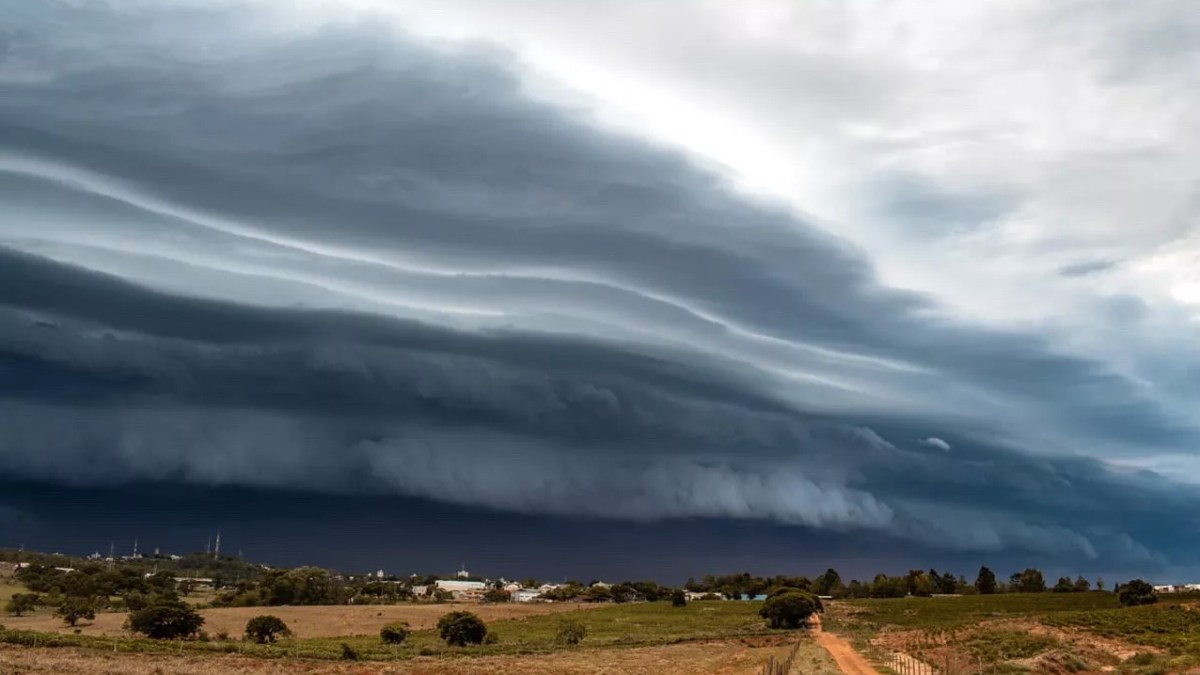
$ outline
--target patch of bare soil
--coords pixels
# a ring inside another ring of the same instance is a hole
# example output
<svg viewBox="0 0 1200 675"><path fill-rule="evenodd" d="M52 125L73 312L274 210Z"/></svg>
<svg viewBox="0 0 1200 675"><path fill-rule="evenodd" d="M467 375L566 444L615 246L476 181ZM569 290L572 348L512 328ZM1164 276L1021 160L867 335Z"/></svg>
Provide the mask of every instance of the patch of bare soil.
<svg viewBox="0 0 1200 675"><path fill-rule="evenodd" d="M1036 621L1021 619L1006 619L984 622L970 628L939 632L912 630L885 629L871 639L872 645L887 653L904 653L917 650L926 662L937 664L956 662L962 664L977 663L979 667L986 667L986 663L971 658L962 647L962 643L974 639L986 639L989 634L1015 631L1052 638L1057 645L1034 657L1005 660L1008 663L1026 668L1033 672L1054 675L1070 673L1081 674L1112 672L1120 663L1141 652L1162 653L1156 649L1135 645L1116 639L1100 637L1086 632L1046 626Z"/></svg>

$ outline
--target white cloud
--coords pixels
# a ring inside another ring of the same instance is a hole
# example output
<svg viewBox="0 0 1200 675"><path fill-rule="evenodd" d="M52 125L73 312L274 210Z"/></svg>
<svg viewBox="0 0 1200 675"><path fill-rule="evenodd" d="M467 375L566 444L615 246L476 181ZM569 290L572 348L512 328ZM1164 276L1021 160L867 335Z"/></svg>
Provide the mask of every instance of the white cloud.
<svg viewBox="0 0 1200 675"><path fill-rule="evenodd" d="M921 441L924 445L945 451L950 451L953 447L947 442L940 438L934 437L930 437L924 439Z"/></svg>

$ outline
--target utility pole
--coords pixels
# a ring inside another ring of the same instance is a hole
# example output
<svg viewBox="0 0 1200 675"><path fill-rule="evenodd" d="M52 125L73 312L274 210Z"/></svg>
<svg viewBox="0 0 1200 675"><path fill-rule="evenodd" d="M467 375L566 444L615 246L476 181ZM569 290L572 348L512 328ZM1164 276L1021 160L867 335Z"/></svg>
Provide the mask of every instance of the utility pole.
<svg viewBox="0 0 1200 675"><path fill-rule="evenodd" d="M218 559L220 554L220 545L221 535L219 527L216 536L216 542L213 557L214 560Z"/></svg>
<svg viewBox="0 0 1200 675"><path fill-rule="evenodd" d="M135 536L133 547L132 557L136 559L138 556L138 538Z"/></svg>

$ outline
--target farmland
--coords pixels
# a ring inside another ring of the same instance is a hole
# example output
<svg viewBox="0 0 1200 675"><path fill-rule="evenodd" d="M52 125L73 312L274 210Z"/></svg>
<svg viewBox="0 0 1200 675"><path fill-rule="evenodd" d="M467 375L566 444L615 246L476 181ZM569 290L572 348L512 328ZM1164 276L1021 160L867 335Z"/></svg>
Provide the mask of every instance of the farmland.
<svg viewBox="0 0 1200 675"><path fill-rule="evenodd" d="M231 672L299 672L317 662L324 663L319 672L338 672L347 646L362 661L388 662L377 670L357 668L352 672L439 673L525 672L536 673L667 672L757 673L769 655L781 656L802 640L797 659L811 673L837 673L825 652L802 633L768 630L757 615L759 602L696 602L680 608L660 602L580 608L575 605L469 606L488 621L497 643L463 647L449 647L427 626L435 614L464 607L447 605L353 608L379 612L393 610L388 616L359 617L360 623L337 636L288 638L275 645L258 645L236 640L164 642L113 636L22 631L11 621L2 646L5 662L24 662L31 672L103 672L106 667L116 672L168 662L172 672L188 673ZM377 633L382 622L396 618L398 610L418 628L402 646L383 645ZM314 624L348 610L344 607L280 608L268 610L282 616L309 615L302 620ZM582 623L587 631L583 644L574 648L557 643L555 637L564 616ZM109 615L101 615L97 621L109 621Z"/></svg>
<svg viewBox="0 0 1200 675"><path fill-rule="evenodd" d="M1195 605L1200 598L1181 596L1155 605L1121 608L1112 593L1038 593L944 598L917 598L860 600L834 604L826 616L826 625L854 638L859 648L883 661L891 654L903 653L933 664L960 663L1012 672L1118 672L1141 673L1181 672L1200 663L1200 612Z"/></svg>
<svg viewBox="0 0 1200 675"><path fill-rule="evenodd" d="M248 657L233 654L197 655L113 653L73 649L23 648L0 644L0 662L20 673L54 674L111 674L167 672L177 675L238 675L252 673L256 675L301 675L333 673L363 675L386 674L403 675L580 675L620 674L641 675L691 675L697 673L720 675L757 675L770 654L778 655L785 651L786 643L742 641L705 641L662 646L599 651L592 649L565 650L547 654L482 656L477 658L448 660L428 657L382 663L344 662ZM838 671L821 648L810 642L802 645L796 661L806 675L836 675Z"/></svg>
<svg viewBox="0 0 1200 675"><path fill-rule="evenodd" d="M403 620L416 630L432 629L440 615L454 609L446 605L405 603L396 605L350 606L346 605L324 606L288 606L268 608L222 608L202 609L200 613L205 619L204 629L213 636L223 632L239 636L250 617L268 613L273 614L283 619L298 638L313 638L355 635L376 635L383 624ZM527 604L506 603L493 605L472 605L470 609L488 622L590 608L595 605L533 603ZM74 631L66 626L45 608L32 615L5 619L4 623L11 629L69 633ZM124 634L122 627L127 614L116 612L97 613L96 619L79 627L80 634L88 636L119 636Z"/></svg>

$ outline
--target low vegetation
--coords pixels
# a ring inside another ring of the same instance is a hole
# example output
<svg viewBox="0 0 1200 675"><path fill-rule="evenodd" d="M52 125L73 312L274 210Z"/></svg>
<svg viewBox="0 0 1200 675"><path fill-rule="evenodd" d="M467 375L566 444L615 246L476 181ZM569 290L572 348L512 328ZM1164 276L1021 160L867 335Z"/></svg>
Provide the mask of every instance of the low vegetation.
<svg viewBox="0 0 1200 675"><path fill-rule="evenodd" d="M586 635L586 628L584 624L577 620L569 619L565 619L560 622L558 632L555 639L557 643L567 645L577 645L582 642Z"/></svg>
<svg viewBox="0 0 1200 675"><path fill-rule="evenodd" d="M386 644L395 645L400 645L406 640L410 632L410 628L408 622L394 622L384 626L380 631L381 640Z"/></svg>

